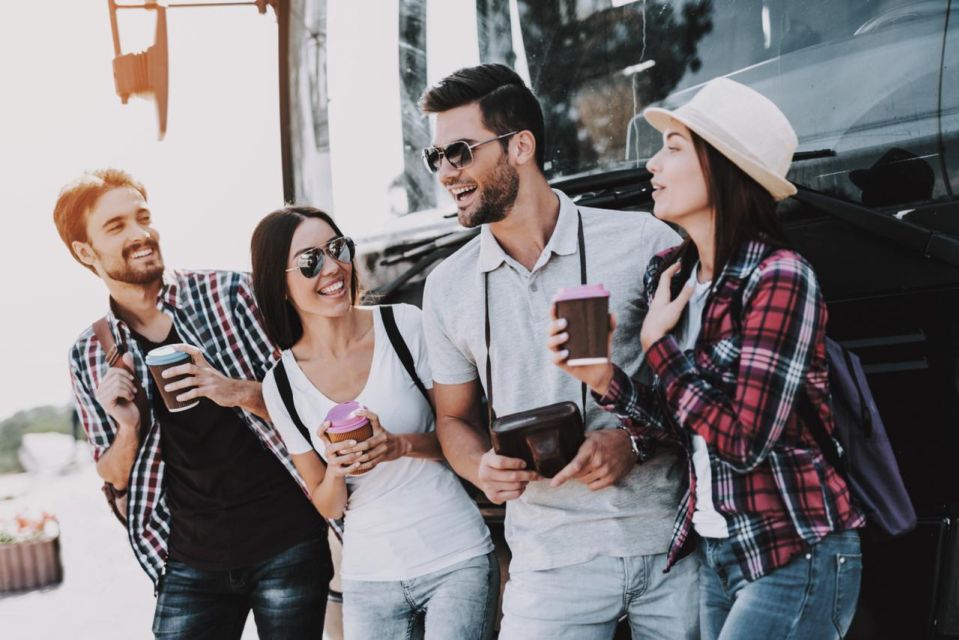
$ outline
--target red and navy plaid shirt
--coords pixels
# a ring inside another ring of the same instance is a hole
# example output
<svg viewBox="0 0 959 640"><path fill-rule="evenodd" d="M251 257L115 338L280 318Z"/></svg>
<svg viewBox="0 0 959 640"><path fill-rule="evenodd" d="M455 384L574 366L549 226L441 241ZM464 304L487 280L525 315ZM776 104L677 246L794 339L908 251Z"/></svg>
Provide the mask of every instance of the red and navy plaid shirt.
<svg viewBox="0 0 959 640"><path fill-rule="evenodd" d="M232 379L261 381L276 361L274 346L263 329L248 274L226 271L167 271L163 276L163 285L157 300L157 308L171 317L180 339L201 349L207 362ZM150 426L141 445L130 475L128 506L128 535L136 558L156 585L165 567L171 518L164 489L164 465L160 445L160 426L152 415L147 417ZM97 460L111 446L118 428L94 397L94 393L108 369L105 354L92 330L87 328L70 350L70 370L79 416ZM269 423L238 407L237 412L270 452L276 455L298 482L302 485L280 436ZM152 392L144 356L127 325L114 314L111 299L110 325L115 341L133 354L136 375L149 396Z"/></svg>
<svg viewBox="0 0 959 640"><path fill-rule="evenodd" d="M705 306L701 331L694 349L684 354L674 336L668 335L651 346L645 358L654 376L643 385L616 368L608 393L595 401L618 415L629 429L646 441L677 440L690 452L689 487L677 513L667 567L680 557L689 540L696 503L696 480L691 460L691 434L705 439L711 465L714 508L725 517L732 546L746 578L753 580L786 563L831 532L863 526L865 518L852 503L846 483L828 463L794 409L800 393L808 396L829 431L834 427L830 406L825 346L826 308L812 267L797 253L755 241L742 245L725 266ZM645 312L672 250L654 256L645 275L646 298L638 303Z"/></svg>

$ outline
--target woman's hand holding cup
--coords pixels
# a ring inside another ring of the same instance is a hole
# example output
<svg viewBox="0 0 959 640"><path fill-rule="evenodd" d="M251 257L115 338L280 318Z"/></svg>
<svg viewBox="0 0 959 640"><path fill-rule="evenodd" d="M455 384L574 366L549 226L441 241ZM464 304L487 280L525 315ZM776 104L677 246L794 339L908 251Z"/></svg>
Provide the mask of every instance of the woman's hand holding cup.
<svg viewBox="0 0 959 640"><path fill-rule="evenodd" d="M325 437L326 431L331 425L331 421L324 421L316 433L326 441L325 454L327 465L327 472L338 478L342 478L361 470L360 458L362 454L361 448L364 443L357 444L356 440L348 440L332 443Z"/></svg>
<svg viewBox="0 0 959 640"><path fill-rule="evenodd" d="M566 331L567 321L562 318L557 318L555 303L550 310L552 320L549 326L547 344L554 364L601 395L606 393L613 374L612 364L608 361L598 364L589 364L570 366L567 362L570 352L565 348L570 336ZM615 314L609 313L609 331L608 335L609 347L608 353L612 353L612 339L616 324Z"/></svg>
<svg viewBox="0 0 959 640"><path fill-rule="evenodd" d="M356 415L366 417L369 421L373 430L373 436L360 445L365 445L366 454L361 457L362 464L360 471L371 469L380 463L395 460L407 454L408 445L406 440L401 436L390 432L382 426L378 415L368 410L356 411Z"/></svg>

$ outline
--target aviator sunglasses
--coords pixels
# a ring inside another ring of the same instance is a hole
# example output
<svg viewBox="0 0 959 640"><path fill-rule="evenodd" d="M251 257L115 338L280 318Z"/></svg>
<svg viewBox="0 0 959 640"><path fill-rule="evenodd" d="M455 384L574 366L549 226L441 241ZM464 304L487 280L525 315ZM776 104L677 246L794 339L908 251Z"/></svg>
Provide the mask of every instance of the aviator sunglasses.
<svg viewBox="0 0 959 640"><path fill-rule="evenodd" d="M355 245L352 239L344 236L332 239L323 246L306 249L295 257L295 267L286 269L286 272L297 270L306 278L315 278L322 270L326 256L340 263L350 263L354 257Z"/></svg>
<svg viewBox="0 0 959 640"><path fill-rule="evenodd" d="M519 131L513 131L483 141L471 144L463 140L455 141L444 147L427 147L422 150L422 157L429 171L436 174L439 170L444 156L454 169L461 169L470 165L473 160L473 149L482 145L514 135Z"/></svg>

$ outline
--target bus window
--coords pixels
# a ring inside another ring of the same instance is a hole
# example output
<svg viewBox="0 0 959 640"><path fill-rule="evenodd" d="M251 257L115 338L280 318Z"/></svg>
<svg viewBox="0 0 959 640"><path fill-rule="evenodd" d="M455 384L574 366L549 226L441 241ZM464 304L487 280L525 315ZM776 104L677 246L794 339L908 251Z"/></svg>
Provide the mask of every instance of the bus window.
<svg viewBox="0 0 959 640"><path fill-rule="evenodd" d="M860 0L838 3L825 0L748 0L714 5L712 29L699 44L697 56L705 62L698 70L689 69L665 103L675 105L688 99L700 83L723 74L756 88L776 102L789 117L799 136L798 154L789 177L796 183L853 202L900 211L907 206L949 197L942 171L939 134L939 97L943 31L947 3ZM640 161L658 148L659 136L637 118L630 129L629 157ZM954 121L943 137L954 141L959 128Z"/></svg>

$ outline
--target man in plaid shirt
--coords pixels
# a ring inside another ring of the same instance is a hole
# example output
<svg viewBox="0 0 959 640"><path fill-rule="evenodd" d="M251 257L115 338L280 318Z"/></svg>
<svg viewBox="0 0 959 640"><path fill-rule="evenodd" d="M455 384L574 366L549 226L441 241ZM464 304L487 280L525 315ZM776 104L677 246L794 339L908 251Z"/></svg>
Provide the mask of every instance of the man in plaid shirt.
<svg viewBox="0 0 959 640"><path fill-rule="evenodd" d="M324 523L307 499L282 441L269 424L259 382L275 361L274 349L261 326L248 275L238 272L165 270L144 187L123 171L104 169L85 174L62 190L53 213L58 232L75 258L102 279L110 293L108 323L115 342L124 353L122 362L110 361L92 329L85 329L70 351L70 370L80 419L92 445L99 475L119 492L128 492L127 530L135 556L155 584L158 600L153 630L157 637L197 637L215 628L216 637L239 638L252 608L261 638L318 636L322 631L328 583L332 573ZM158 346L184 344L174 348L190 352L193 362L166 370L170 377L185 373L186 379L165 386L183 401L199 401L186 411L169 412L144 362L144 353ZM137 382L149 397L149 415L142 415L134 400Z"/></svg>

